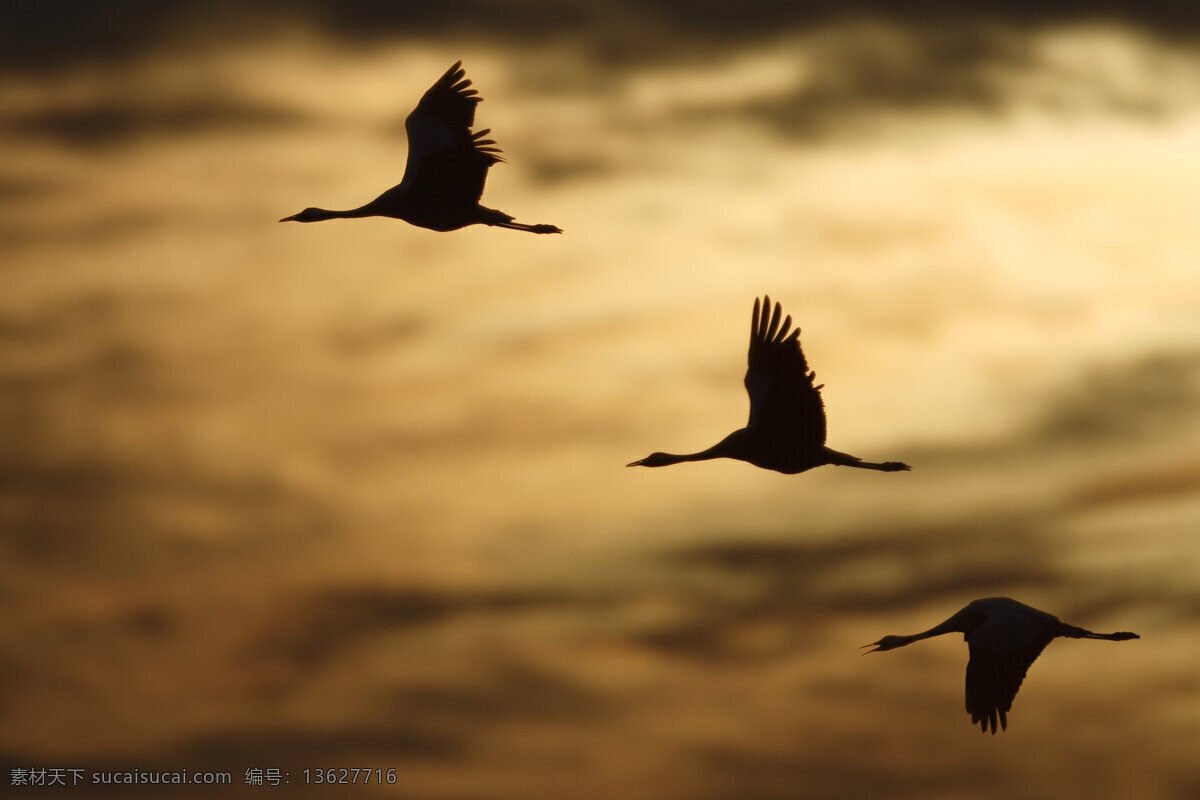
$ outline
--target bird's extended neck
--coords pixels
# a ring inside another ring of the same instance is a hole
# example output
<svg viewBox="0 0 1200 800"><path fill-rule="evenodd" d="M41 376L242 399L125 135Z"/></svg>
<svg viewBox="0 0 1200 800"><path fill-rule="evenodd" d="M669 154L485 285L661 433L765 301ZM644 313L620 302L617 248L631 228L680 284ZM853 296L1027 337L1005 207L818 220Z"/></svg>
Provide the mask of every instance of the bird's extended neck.
<svg viewBox="0 0 1200 800"><path fill-rule="evenodd" d="M725 457L729 457L729 453L721 452L720 445L716 445L705 450L694 453L686 454L679 454L663 453L662 461L664 466L678 463L708 460Z"/></svg>
<svg viewBox="0 0 1200 800"><path fill-rule="evenodd" d="M694 453L686 454L676 454L660 452L655 452L645 458L626 466L662 467L689 461L700 461L721 458L730 458L746 460L742 443L745 430L735 432L708 449Z"/></svg>
<svg viewBox="0 0 1200 800"><path fill-rule="evenodd" d="M359 218L377 215L370 207L370 203L358 208L347 210L331 210L318 208L314 209L319 220L324 220L340 218Z"/></svg>
<svg viewBox="0 0 1200 800"><path fill-rule="evenodd" d="M378 215L378 211L374 210L372 203L358 208L349 210L333 210L311 207L289 217L282 218L280 222L294 221L308 223L339 218L355 218Z"/></svg>
<svg viewBox="0 0 1200 800"><path fill-rule="evenodd" d="M709 460L719 458L728 458L755 463L754 454L756 443L755 435L748 428L742 428L732 432L719 442L707 449L700 452L678 457L682 460L692 461Z"/></svg>
<svg viewBox="0 0 1200 800"><path fill-rule="evenodd" d="M953 632L966 633L975 627L973 619L968 615L966 608L945 621L923 632L915 634L898 636L897 638L903 641L901 646L917 641L942 635Z"/></svg>

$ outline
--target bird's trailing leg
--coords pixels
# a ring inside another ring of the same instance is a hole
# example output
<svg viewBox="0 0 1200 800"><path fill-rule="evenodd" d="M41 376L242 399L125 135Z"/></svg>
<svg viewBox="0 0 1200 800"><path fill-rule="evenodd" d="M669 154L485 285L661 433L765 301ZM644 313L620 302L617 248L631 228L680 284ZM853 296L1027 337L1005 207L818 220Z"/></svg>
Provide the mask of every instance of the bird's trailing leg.
<svg viewBox="0 0 1200 800"><path fill-rule="evenodd" d="M538 234L563 233L563 230L554 225L546 224L540 224L530 225L509 221L510 222L489 223L496 226L509 229L525 231Z"/></svg>
<svg viewBox="0 0 1200 800"><path fill-rule="evenodd" d="M910 466L902 462L885 462L879 463L871 462L867 462L859 460L855 463L846 465L861 468L888 472L899 471L907 471L912 470Z"/></svg>
<svg viewBox="0 0 1200 800"><path fill-rule="evenodd" d="M868 462L854 456L825 448L826 455L830 464L889 472L911 470L910 466L902 462L891 461L882 463Z"/></svg>
<svg viewBox="0 0 1200 800"><path fill-rule="evenodd" d="M1123 641L1135 639L1139 639L1140 635L1130 632L1118 632L1110 634L1092 633L1083 638L1099 639L1113 641Z"/></svg>
<svg viewBox="0 0 1200 800"><path fill-rule="evenodd" d="M510 214L480 205L476 207L476 215L474 221L487 225L540 234L563 233L561 229L554 225L544 224L529 225L516 222Z"/></svg>
<svg viewBox="0 0 1200 800"><path fill-rule="evenodd" d="M1114 641L1123 641L1141 638L1137 634L1129 632L1101 633L1097 633L1075 626L1060 622L1058 635L1073 638L1081 638L1096 639Z"/></svg>

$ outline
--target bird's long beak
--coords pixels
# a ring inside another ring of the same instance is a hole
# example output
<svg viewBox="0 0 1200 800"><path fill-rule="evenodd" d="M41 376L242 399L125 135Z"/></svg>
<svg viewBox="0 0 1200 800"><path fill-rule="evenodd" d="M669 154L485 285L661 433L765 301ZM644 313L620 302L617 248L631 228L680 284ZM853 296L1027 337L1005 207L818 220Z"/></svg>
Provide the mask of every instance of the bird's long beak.
<svg viewBox="0 0 1200 800"><path fill-rule="evenodd" d="M880 642L874 642L861 646L860 649L870 647L875 649L863 651L860 655L865 655L879 650Z"/></svg>
<svg viewBox="0 0 1200 800"><path fill-rule="evenodd" d="M297 221L298 214L294 215L280 219L279 222L292 221Z"/></svg>
<svg viewBox="0 0 1200 800"><path fill-rule="evenodd" d="M645 458L625 465L626 467L630 467L643 465Z"/></svg>

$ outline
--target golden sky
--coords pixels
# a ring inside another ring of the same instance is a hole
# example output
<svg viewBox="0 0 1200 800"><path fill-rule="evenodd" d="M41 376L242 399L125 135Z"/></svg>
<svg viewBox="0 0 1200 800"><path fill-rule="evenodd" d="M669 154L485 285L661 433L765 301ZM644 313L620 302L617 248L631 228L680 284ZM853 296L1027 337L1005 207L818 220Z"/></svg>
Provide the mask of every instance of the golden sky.
<svg viewBox="0 0 1200 800"><path fill-rule="evenodd" d="M69 19L62 8L14 8L0 80L0 275L0 423L3 427L0 762L14 766L231 770L237 795L245 768L396 767L398 784L363 789L375 797L922 798L1189 798L1200 788L1196 619L1200 616L1200 280L1194 187L1200 183L1200 63L1183 20L1018 12L947 19L931 13L800 14L772 6L735 20L704 4L691 19L673 4L569 7L557 20L541 3L490 6L470 17L305 3L290 13L223 6L211 15L132 4ZM403 120L426 87L459 58L484 98L475 128L491 127L509 162L492 169L483 203L566 234L537 236L479 226L442 234L383 219L278 225L302 207L354 208L400 180L406 156ZM752 300L766 292L792 315L823 389L832 447L875 461L906 460L914 471L890 475L829 467L791 477L724 460L651 471L621 466L654 451L700 451L745 422L745 351ZM860 659L858 644L933 626L974 597L1008 595L1095 631L1136 630L1140 642L1057 641L1031 669L1002 736L980 738L961 709L966 648L955 635Z"/></svg>

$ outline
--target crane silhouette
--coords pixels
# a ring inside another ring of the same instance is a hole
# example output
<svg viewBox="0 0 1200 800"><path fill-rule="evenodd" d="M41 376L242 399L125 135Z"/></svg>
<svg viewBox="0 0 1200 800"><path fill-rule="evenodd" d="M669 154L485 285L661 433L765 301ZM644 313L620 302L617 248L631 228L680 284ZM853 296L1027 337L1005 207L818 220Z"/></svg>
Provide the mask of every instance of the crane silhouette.
<svg viewBox="0 0 1200 800"><path fill-rule="evenodd" d="M1063 622L1054 616L1006 597L994 597L974 600L947 620L924 632L911 635L889 635L863 647L874 647L869 652L892 650L920 640L952 632L961 632L969 646L969 658L966 674L966 710L985 734L990 729L993 734L1007 726L1007 714L1029 667L1055 637L1100 639L1118 641L1141 638L1136 634L1128 632L1096 633Z"/></svg>
<svg viewBox="0 0 1200 800"><path fill-rule="evenodd" d="M747 370L744 382L750 401L749 419L745 427L735 431L707 450L684 455L656 452L627 466L662 467L682 462L726 458L741 460L762 468L793 474L828 464L892 472L911 469L902 462L872 463L826 447L826 420L820 391L823 385L814 385L815 372L810 371L799 342L799 329L790 330L791 317L787 316L780 325L781 305L776 303L772 314L770 297L765 296L762 303L756 298L753 311Z"/></svg>
<svg viewBox="0 0 1200 800"><path fill-rule="evenodd" d="M471 133L476 107L482 101L458 61L424 95L405 123L410 148L402 182L358 209L339 211L311 207L279 221L317 222L336 218L354 218L381 216L404 220L414 225L438 231L450 231L474 224L482 224L542 234L563 232L557 226L546 224L529 225L515 222L511 215L479 204L488 170L494 164L503 160L494 140L485 138L491 129Z"/></svg>

